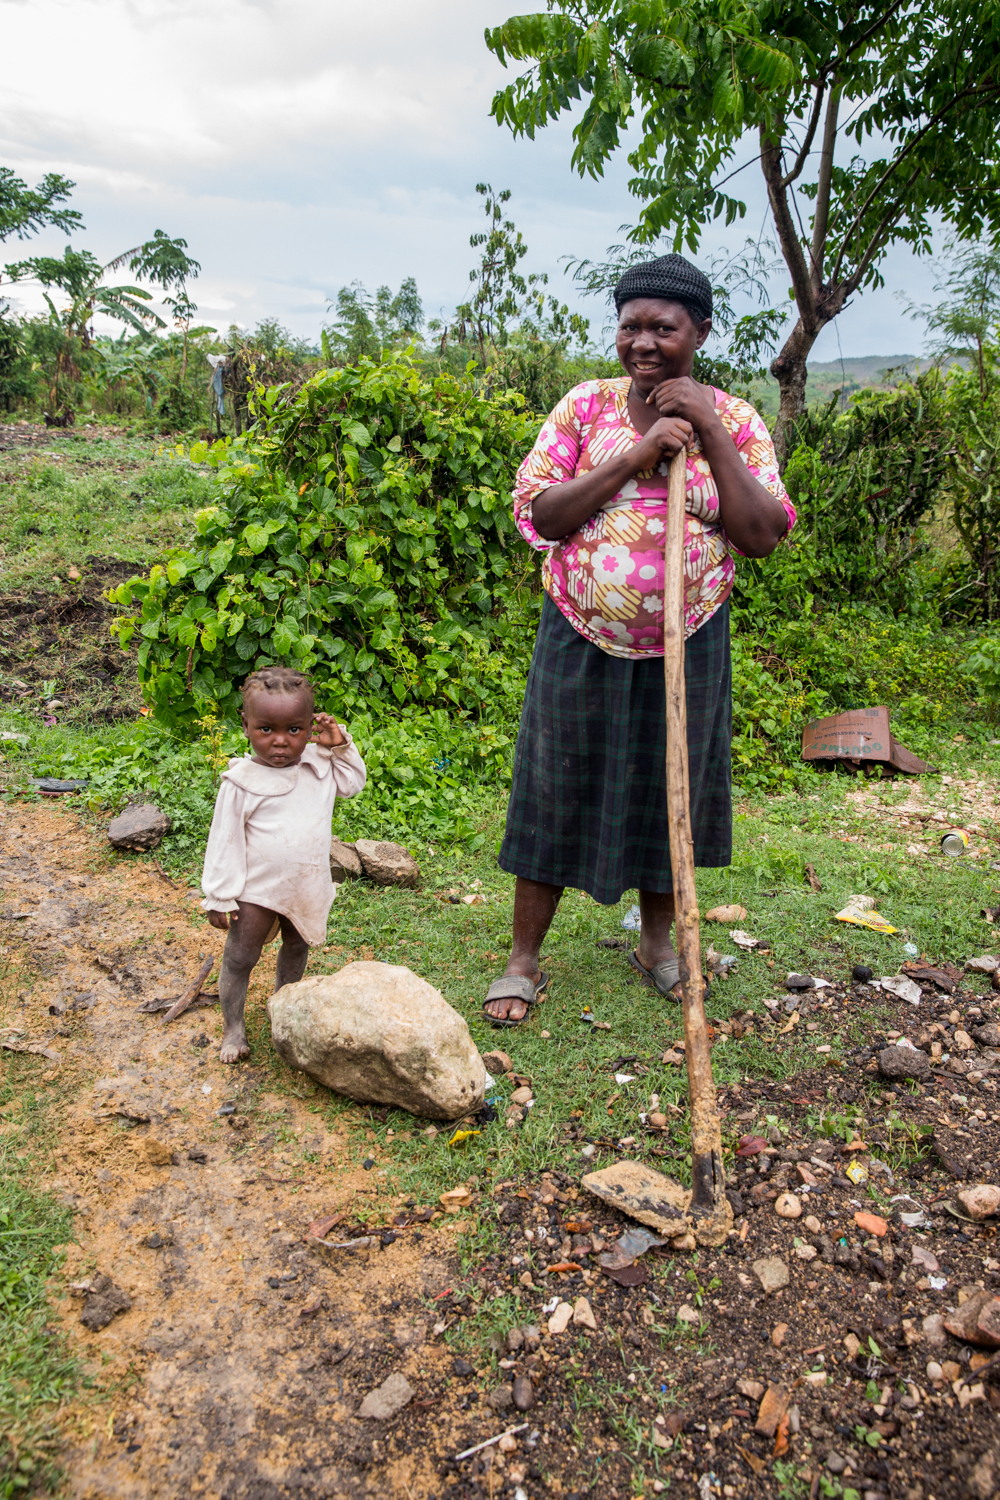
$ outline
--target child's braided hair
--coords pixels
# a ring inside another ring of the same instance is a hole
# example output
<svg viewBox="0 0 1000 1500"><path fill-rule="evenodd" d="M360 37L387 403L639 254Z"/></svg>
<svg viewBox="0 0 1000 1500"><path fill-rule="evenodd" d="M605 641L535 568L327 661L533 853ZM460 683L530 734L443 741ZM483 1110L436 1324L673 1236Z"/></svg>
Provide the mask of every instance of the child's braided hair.
<svg viewBox="0 0 1000 1500"><path fill-rule="evenodd" d="M314 688L308 677L303 673L291 668L276 666L259 669L250 674L244 682L240 690L245 704L248 694L255 692L261 692L285 695L306 694L311 712L314 705Z"/></svg>

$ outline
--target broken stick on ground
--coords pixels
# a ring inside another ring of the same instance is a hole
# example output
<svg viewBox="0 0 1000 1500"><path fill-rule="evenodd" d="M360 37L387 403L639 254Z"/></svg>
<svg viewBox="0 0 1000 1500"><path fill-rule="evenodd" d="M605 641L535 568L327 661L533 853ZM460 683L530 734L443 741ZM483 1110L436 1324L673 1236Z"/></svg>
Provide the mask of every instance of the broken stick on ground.
<svg viewBox="0 0 1000 1500"><path fill-rule="evenodd" d="M187 989L170 1008L163 1017L164 1024L171 1022L179 1016L191 1006L197 998L201 990L201 986L207 978L215 962L215 958L210 956L205 958L195 978Z"/></svg>

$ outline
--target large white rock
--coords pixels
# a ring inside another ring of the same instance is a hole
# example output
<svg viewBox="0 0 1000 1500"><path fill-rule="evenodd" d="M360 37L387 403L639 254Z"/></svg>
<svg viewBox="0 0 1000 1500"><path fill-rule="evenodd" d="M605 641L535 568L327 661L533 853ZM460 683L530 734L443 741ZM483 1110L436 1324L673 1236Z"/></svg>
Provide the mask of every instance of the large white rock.
<svg viewBox="0 0 1000 1500"><path fill-rule="evenodd" d="M376 962L350 962L335 975L311 977L279 989L268 1002L273 1041L280 1056L292 1067L302 1070L332 1090L360 1101L394 1105L419 1116L450 1120L480 1109L485 1097L486 1071L465 1021L432 986L405 967Z"/></svg>

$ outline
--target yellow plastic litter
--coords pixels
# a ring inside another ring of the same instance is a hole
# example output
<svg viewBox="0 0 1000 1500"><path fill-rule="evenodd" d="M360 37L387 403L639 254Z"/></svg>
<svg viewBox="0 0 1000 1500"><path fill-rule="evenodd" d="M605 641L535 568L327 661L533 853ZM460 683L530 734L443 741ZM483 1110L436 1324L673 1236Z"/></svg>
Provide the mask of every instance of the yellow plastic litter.
<svg viewBox="0 0 1000 1500"><path fill-rule="evenodd" d="M845 1169L845 1174L854 1184L859 1185L869 1180L869 1174L867 1166L863 1163L857 1160L853 1160Z"/></svg>
<svg viewBox="0 0 1000 1500"><path fill-rule="evenodd" d="M838 920L860 926L884 934L893 934L899 930L891 924L875 910L874 898L862 895L850 897L848 903L836 916Z"/></svg>
<svg viewBox="0 0 1000 1500"><path fill-rule="evenodd" d="M458 1129L448 1141L449 1146L453 1146L461 1143L475 1136L482 1134L480 1129L464 1130Z"/></svg>

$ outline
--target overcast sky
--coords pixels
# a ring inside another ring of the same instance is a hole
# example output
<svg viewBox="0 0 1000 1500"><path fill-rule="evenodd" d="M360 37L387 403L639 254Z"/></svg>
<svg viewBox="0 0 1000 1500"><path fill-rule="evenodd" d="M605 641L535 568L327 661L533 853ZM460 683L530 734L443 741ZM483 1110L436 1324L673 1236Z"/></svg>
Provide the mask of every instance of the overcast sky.
<svg viewBox="0 0 1000 1500"><path fill-rule="evenodd" d="M315 339L335 290L356 279L371 287L415 276L428 316L449 311L464 294L474 256L467 239L481 222L477 180L512 189L510 209L530 248L526 269L548 271L554 289L603 327L604 309L579 297L559 262L564 255L599 257L636 215L623 158L602 182L579 179L570 169L569 125L550 126L533 141L516 141L488 115L493 92L508 76L484 46L483 29L528 6L513 0L10 0L0 0L0 160L33 183L47 170L73 178L87 231L74 239L106 260L160 229L184 237L204 269L192 288L201 320L222 327L274 315L295 332ZM814 358L919 350L922 334L894 293L922 300L930 295L929 269L900 250L885 266L886 290L867 294L823 335ZM704 250L735 249L764 223L764 199L753 170L745 173L750 209L742 227L709 232ZM29 250L8 241L8 257L61 252L67 237L46 232Z"/></svg>

